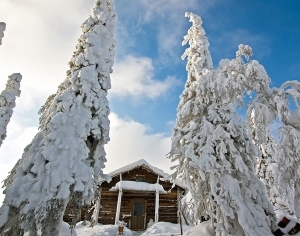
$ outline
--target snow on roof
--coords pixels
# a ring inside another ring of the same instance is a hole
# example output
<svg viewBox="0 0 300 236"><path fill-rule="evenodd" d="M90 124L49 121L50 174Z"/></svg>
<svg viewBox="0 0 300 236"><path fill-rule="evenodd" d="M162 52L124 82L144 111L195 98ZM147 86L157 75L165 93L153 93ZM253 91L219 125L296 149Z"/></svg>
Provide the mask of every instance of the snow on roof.
<svg viewBox="0 0 300 236"><path fill-rule="evenodd" d="M151 191L155 192L157 190L161 193L168 193L164 190L163 186L157 183L153 184L148 183L144 182L128 181L119 181L117 184L108 191L116 191L120 189L126 190L145 191Z"/></svg>
<svg viewBox="0 0 300 236"><path fill-rule="evenodd" d="M168 178L166 178L171 176L162 170L149 164L148 162L143 159L141 159L137 161L120 168L114 171L109 173L108 175L112 177L112 178L116 176L125 172L127 172L141 166L143 166L151 171L156 174L160 176L162 181L166 181L166 180L181 187L185 189L187 189L187 187L178 179L175 180L175 181Z"/></svg>
<svg viewBox="0 0 300 236"><path fill-rule="evenodd" d="M137 167L143 166L150 170L156 174L162 177L166 177L169 175L162 170L149 164L148 162L143 159L141 159L137 161L120 168L108 174L112 177L113 177L122 173L127 172L131 170L136 168Z"/></svg>

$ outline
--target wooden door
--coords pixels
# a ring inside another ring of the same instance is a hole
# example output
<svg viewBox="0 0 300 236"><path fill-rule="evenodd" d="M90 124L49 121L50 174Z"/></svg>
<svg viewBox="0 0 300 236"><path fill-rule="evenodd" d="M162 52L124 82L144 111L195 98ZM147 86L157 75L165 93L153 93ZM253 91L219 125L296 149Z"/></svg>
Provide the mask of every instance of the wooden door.
<svg viewBox="0 0 300 236"><path fill-rule="evenodd" d="M134 230L143 230L144 228L144 223L146 214L144 213L146 212L145 207L146 206L145 201L141 200L134 200L132 206L133 206L133 210L132 223L131 228Z"/></svg>

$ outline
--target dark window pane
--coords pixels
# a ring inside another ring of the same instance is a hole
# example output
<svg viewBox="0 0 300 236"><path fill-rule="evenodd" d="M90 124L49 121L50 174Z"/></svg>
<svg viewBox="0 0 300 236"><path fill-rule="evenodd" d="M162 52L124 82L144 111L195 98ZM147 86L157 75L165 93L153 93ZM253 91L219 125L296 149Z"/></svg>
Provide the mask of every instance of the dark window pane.
<svg viewBox="0 0 300 236"><path fill-rule="evenodd" d="M136 181L140 182L144 182L144 176L136 176Z"/></svg>
<svg viewBox="0 0 300 236"><path fill-rule="evenodd" d="M134 208L134 216L142 216L143 214L143 205L145 204L141 203L135 203Z"/></svg>

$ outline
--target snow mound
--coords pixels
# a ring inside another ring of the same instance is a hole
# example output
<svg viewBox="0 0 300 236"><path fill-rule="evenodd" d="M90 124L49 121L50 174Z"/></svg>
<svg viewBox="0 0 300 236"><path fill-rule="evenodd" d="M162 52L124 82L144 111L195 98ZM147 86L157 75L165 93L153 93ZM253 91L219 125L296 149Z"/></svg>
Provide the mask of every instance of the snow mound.
<svg viewBox="0 0 300 236"><path fill-rule="evenodd" d="M183 236L215 236L214 230L211 227L211 221L205 221L193 227L189 230L184 233Z"/></svg>
<svg viewBox="0 0 300 236"><path fill-rule="evenodd" d="M71 232L70 225L68 223L64 222L62 222L60 228L59 235L57 236L78 236L78 235L75 230L72 230ZM23 236L29 236L29 232L27 232L23 234L25 235ZM41 234L40 230L37 235L38 236L42 235Z"/></svg>
<svg viewBox="0 0 300 236"><path fill-rule="evenodd" d="M103 225L99 224L94 226L93 228L85 226L80 223L78 223L76 227L76 231L78 236L111 236L118 235L118 226L114 225ZM133 236L132 232L126 227L124 227L124 232L123 236Z"/></svg>
<svg viewBox="0 0 300 236"><path fill-rule="evenodd" d="M180 225L166 222L159 222L155 224L154 224L146 230L147 231L140 235L142 236L146 236L161 235L181 235L180 232ZM191 228L191 226L189 226L183 225L183 231L185 231ZM198 234L197 236L199 236Z"/></svg>

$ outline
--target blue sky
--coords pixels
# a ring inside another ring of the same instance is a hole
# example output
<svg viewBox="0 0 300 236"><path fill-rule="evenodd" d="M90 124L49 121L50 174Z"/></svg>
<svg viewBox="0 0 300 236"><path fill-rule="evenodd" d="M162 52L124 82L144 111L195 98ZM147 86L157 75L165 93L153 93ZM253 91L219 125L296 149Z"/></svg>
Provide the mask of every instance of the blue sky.
<svg viewBox="0 0 300 236"><path fill-rule="evenodd" d="M170 132L170 127L166 124L174 119L178 102L178 97L182 91L184 82L186 78L185 63L180 57L184 50L180 43L190 24L184 16L184 11L193 11L202 17L204 27L211 45L210 49L215 68L221 58L234 58L237 47L240 43L251 45L255 54L253 59L259 60L265 67L275 86L279 86L283 81L299 79L298 70L300 63L300 48L298 44L300 40L300 4L296 1L185 1L177 6L169 1L158 1L162 5L152 6L156 9L149 9L150 4L145 1L116 1L116 7L119 17L118 30L126 26L126 34L121 30L117 31L117 38L119 43L117 49L117 62L129 53L134 56L151 58L154 69L153 79L161 81L168 76L173 76L178 81L161 96L153 99L142 98L137 101L125 99L121 100L111 97L111 103L112 109L117 111L120 116L127 116L130 109L131 117L143 123L150 124L152 132Z"/></svg>
<svg viewBox="0 0 300 236"><path fill-rule="evenodd" d="M108 158L106 173L142 158L169 173L170 162L164 157L170 149L170 137L176 117L176 108L186 79L185 62L180 59L184 49L180 44L190 25L184 14L187 10L201 15L210 44L210 51L216 68L220 59L234 57L239 43L248 44L253 48L254 56L265 67L275 86L278 86L286 80L299 80L300 56L300 4L297 0L281 1L277 0L251 1L232 0L228 1L206 0L158 0L154 1L144 0L115 0L116 10L119 18L116 29L116 56L111 90L109 96L111 111L111 140L106 149ZM19 71L23 76L21 97L17 101L17 107L8 128L8 136L0 149L0 181L21 156L23 148L28 144L37 131L39 117L37 113L49 95L55 92L58 85L64 80L68 62L75 47L77 39L81 33L80 25L87 17L93 5L94 0L53 0L49 1L31 0L0 0L0 21L6 22L7 26L0 50L0 88L3 89L8 75Z"/></svg>

